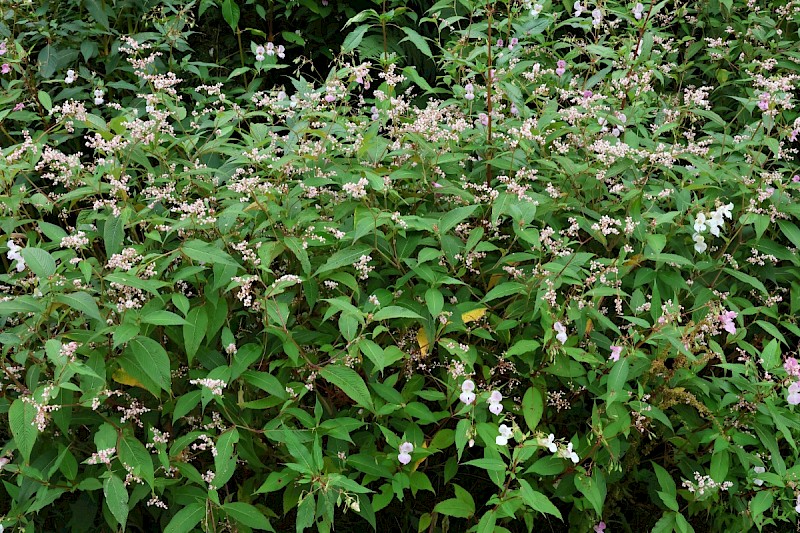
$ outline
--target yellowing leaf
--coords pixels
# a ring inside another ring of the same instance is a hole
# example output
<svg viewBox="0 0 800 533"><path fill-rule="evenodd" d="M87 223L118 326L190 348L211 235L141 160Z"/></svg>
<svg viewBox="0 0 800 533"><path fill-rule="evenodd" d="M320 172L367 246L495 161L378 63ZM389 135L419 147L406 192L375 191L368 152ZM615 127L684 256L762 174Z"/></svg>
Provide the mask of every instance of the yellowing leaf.
<svg viewBox="0 0 800 533"><path fill-rule="evenodd" d="M112 375L113 380L119 383L126 385L139 387L143 389L147 388L139 381L133 377L128 374L124 369L118 368Z"/></svg>
<svg viewBox="0 0 800 533"><path fill-rule="evenodd" d="M487 289L491 289L501 280L506 276L502 274L495 274L491 276L488 284Z"/></svg>
<svg viewBox="0 0 800 533"><path fill-rule="evenodd" d="M418 331L417 338L418 344L420 348L421 355L423 356L427 355L429 346L429 342L427 337L423 328Z"/></svg>
<svg viewBox="0 0 800 533"><path fill-rule="evenodd" d="M584 336L589 336L593 329L593 321L590 319L588 319L587 322L585 329Z"/></svg>
<svg viewBox="0 0 800 533"><path fill-rule="evenodd" d="M466 323L479 320L486 314L487 308L479 308L463 313L461 316L462 321L466 324Z"/></svg>
<svg viewBox="0 0 800 533"><path fill-rule="evenodd" d="M415 462L411 469L411 473L417 470L421 463L425 461L428 458L426 457L423 458ZM421 447L427 449L428 445L427 441L424 441Z"/></svg>

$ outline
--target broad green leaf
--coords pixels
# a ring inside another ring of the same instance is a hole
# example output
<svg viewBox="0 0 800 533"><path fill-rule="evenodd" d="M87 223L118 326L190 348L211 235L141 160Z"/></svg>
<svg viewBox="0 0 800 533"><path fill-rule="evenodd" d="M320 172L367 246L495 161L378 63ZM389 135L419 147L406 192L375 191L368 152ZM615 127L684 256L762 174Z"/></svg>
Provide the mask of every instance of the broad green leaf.
<svg viewBox="0 0 800 533"><path fill-rule="evenodd" d="M352 267L354 263L358 262L361 256L368 255L372 252L372 248L364 245L357 245L339 251L335 253L315 272L314 276L316 277L322 274L342 267L348 265Z"/></svg>
<svg viewBox="0 0 800 533"><path fill-rule="evenodd" d="M434 508L434 512L448 516L460 518L469 518L473 516L475 512L474 502L472 505L467 501L455 498L451 498L437 503Z"/></svg>
<svg viewBox="0 0 800 533"><path fill-rule="evenodd" d="M40 278L50 278L56 271L56 260L46 251L39 248L23 248L20 252L30 270Z"/></svg>
<svg viewBox="0 0 800 533"><path fill-rule="evenodd" d="M359 405L366 408L372 412L376 411L372 399L365 383L359 374L354 370L348 367L340 365L328 365L319 370L319 375L329 382L335 385L339 388Z"/></svg>
<svg viewBox="0 0 800 533"><path fill-rule="evenodd" d="M113 516L124 530L129 511L128 505L129 495L125 486L122 480L114 474L111 474L105 481L103 485L104 499Z"/></svg>
<svg viewBox="0 0 800 533"><path fill-rule="evenodd" d="M235 266L240 266L231 256L213 244L198 240L193 240L184 244L181 249L184 254L190 258L203 264L212 265L216 263L220 263Z"/></svg>
<svg viewBox="0 0 800 533"><path fill-rule="evenodd" d="M407 36L399 42L410 40L417 48L421 52L426 56L433 59L433 55L429 46L424 37L423 37L413 29L405 25L400 28Z"/></svg>
<svg viewBox="0 0 800 533"><path fill-rule="evenodd" d="M369 29L369 25L364 24L357 27L347 35L342 44L342 53L351 53L361 42L365 34Z"/></svg>
<svg viewBox="0 0 800 533"><path fill-rule="evenodd" d="M128 209L122 211L119 217L110 216L105 222L103 230L103 236L105 249L106 253L109 258L113 255L122 252L125 233L125 229L128 219Z"/></svg>
<svg viewBox="0 0 800 533"><path fill-rule="evenodd" d="M38 436L38 430L34 423L37 412L37 408L28 402L24 402L20 399L15 399L9 409L8 414L9 426L17 448L24 458L26 463L30 464L31 453Z"/></svg>
<svg viewBox="0 0 800 533"><path fill-rule="evenodd" d="M127 348L118 359L119 364L129 375L143 384L154 396L158 397L161 389L170 393L171 387L170 360L162 345L150 338L139 336L130 341Z"/></svg>
<svg viewBox="0 0 800 533"><path fill-rule="evenodd" d="M141 442L130 434L124 434L119 442L118 451L119 457L122 462L133 468L133 472L140 477L152 488L154 485L154 470L152 456Z"/></svg>
<svg viewBox="0 0 800 533"><path fill-rule="evenodd" d="M91 318L102 321L103 319L100 313L94 298L87 293L80 291L81 292L76 292L60 294L55 297L56 301L64 304L82 313Z"/></svg>
<svg viewBox="0 0 800 533"><path fill-rule="evenodd" d="M190 533L195 527L204 517L206 512L205 505L200 503L190 503L179 510L173 517L165 528L163 533Z"/></svg>
<svg viewBox="0 0 800 533"><path fill-rule="evenodd" d="M387 306L379 310L373 315L373 319L377 321L399 318L409 318L422 320L424 318L415 312L406 308L398 306Z"/></svg>
<svg viewBox="0 0 800 533"><path fill-rule="evenodd" d="M222 4L222 14L224 19L229 25L233 31L236 31L238 27L238 22L240 18L240 10L238 6L235 1L231 0L224 0Z"/></svg>
<svg viewBox="0 0 800 533"><path fill-rule="evenodd" d="M156 310L158 311L149 312L143 315L141 321L144 323L156 325L182 325L187 323L187 320L172 312L164 310Z"/></svg>
<svg viewBox="0 0 800 533"><path fill-rule="evenodd" d="M183 328L184 345L189 364L191 364L198 349L206 335L208 324L208 318L205 307L194 307L189 312Z"/></svg>
<svg viewBox="0 0 800 533"><path fill-rule="evenodd" d="M255 506L241 502L234 502L223 505L223 509L226 514L235 521L250 528L261 530L274 531L267 518Z"/></svg>

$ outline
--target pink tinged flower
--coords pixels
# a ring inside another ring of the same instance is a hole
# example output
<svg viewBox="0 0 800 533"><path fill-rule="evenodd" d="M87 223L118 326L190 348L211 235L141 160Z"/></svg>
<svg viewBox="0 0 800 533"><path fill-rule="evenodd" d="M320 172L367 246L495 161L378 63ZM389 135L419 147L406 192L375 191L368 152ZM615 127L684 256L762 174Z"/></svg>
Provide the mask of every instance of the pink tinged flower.
<svg viewBox="0 0 800 533"><path fill-rule="evenodd" d="M25 104L21 102L19 103L18 103L14 106L13 111L18 111L24 109L25 105Z"/></svg>
<svg viewBox="0 0 800 533"><path fill-rule="evenodd" d="M736 329L735 325L734 320L738 315L735 311L727 311L720 315L719 319L723 329L732 335L736 333Z"/></svg>
<svg viewBox="0 0 800 533"><path fill-rule="evenodd" d="M472 380L468 379L462 383L461 388L462 392L474 392L475 388L475 384Z"/></svg>
<svg viewBox="0 0 800 533"><path fill-rule="evenodd" d="M502 48L504 45L504 41L502 39L498 39L497 43L497 46Z"/></svg>
<svg viewBox="0 0 800 533"><path fill-rule="evenodd" d="M573 9L575 10L574 16L579 18L584 10L583 6L581 4L580 0L576 0L573 5Z"/></svg>
<svg viewBox="0 0 800 533"><path fill-rule="evenodd" d="M644 5L641 3L637 3L633 9L632 11L634 16L637 20L641 20L644 9Z"/></svg>
<svg viewBox="0 0 800 533"><path fill-rule="evenodd" d="M479 119L480 123L484 126L488 126L489 122L489 118L487 114L483 113L479 113Z"/></svg>
<svg viewBox="0 0 800 533"><path fill-rule="evenodd" d="M793 376L800 376L800 364L794 357L788 357L783 366L784 370L786 371L788 375Z"/></svg>
<svg viewBox="0 0 800 533"><path fill-rule="evenodd" d="M511 50L516 46L517 46L519 42L518 38L514 37L515 38L511 38L511 39L508 46L509 50Z"/></svg>
<svg viewBox="0 0 800 533"><path fill-rule="evenodd" d="M489 406L490 413L491 412L496 415L498 415L502 412L503 408L503 407L501 403L494 403Z"/></svg>
<svg viewBox="0 0 800 533"><path fill-rule="evenodd" d="M605 522L602 521L593 527L595 533L604 533L606 526Z"/></svg>
<svg viewBox="0 0 800 533"><path fill-rule="evenodd" d="M796 129L795 129L791 131L789 139L791 142L795 142L797 138L798 133L800 133L800 130Z"/></svg>
<svg viewBox="0 0 800 533"><path fill-rule="evenodd" d="M503 424L499 426L499 436L496 437L496 444L500 446L504 446L508 444L509 439L513 438L513 430L506 425Z"/></svg>
<svg viewBox="0 0 800 533"><path fill-rule="evenodd" d="M488 399L489 403L497 403L502 402L503 398L502 394L498 391L492 391Z"/></svg>
<svg viewBox="0 0 800 533"><path fill-rule="evenodd" d="M593 96L593 92L590 90L585 90L583 93L583 97L586 99L590 98Z"/></svg>
<svg viewBox="0 0 800 533"><path fill-rule="evenodd" d="M510 113L515 116L519 115L519 111L515 104L511 104L510 109Z"/></svg>
<svg viewBox="0 0 800 533"><path fill-rule="evenodd" d="M411 456L410 454L414 449L413 445L409 442L403 442L399 447L399 451L398 458L399 462L405 465L409 464L411 460Z"/></svg>
<svg viewBox="0 0 800 533"><path fill-rule="evenodd" d="M474 402L476 397L474 393L472 392L465 391L461 393L459 397L460 401L468 405L473 403Z"/></svg>
<svg viewBox="0 0 800 533"><path fill-rule="evenodd" d="M788 388L789 394L787 398L787 402L791 405L796 405L800 404L800 381L794 381Z"/></svg>
<svg viewBox="0 0 800 533"><path fill-rule="evenodd" d="M559 60L557 63L557 67L555 71L556 75L561 76L565 73L567 64L565 60Z"/></svg>
<svg viewBox="0 0 800 533"><path fill-rule="evenodd" d="M623 349L621 346L611 346L611 354L609 358L610 360L617 361L619 360Z"/></svg>
<svg viewBox="0 0 800 533"><path fill-rule="evenodd" d="M335 95L328 93L324 98L326 102L331 103L336 99Z"/></svg>
<svg viewBox="0 0 800 533"><path fill-rule="evenodd" d="M567 334L566 329L560 322L556 322L552 328L557 332L556 339L563 344L565 344L568 338Z"/></svg>
<svg viewBox="0 0 800 533"><path fill-rule="evenodd" d="M1 42L0 43L0 56L5 55L5 54L7 51L7 46L5 41Z"/></svg>
<svg viewBox="0 0 800 533"><path fill-rule="evenodd" d="M4 63L0 69L0 73L4 74L8 74L11 70L11 68L9 64L8 63Z"/></svg>

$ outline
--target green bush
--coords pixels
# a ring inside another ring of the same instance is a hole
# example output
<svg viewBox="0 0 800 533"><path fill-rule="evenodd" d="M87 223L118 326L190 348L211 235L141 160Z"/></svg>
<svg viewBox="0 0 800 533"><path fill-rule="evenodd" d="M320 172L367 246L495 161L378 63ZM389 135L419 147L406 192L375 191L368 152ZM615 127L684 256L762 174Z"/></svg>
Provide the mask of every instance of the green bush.
<svg viewBox="0 0 800 533"><path fill-rule="evenodd" d="M0 275L0 341L3 371L0 524L14 531L289 531L316 530L467 531L787 531L800 511L798 450L800 263L800 176L795 163L800 126L793 93L800 64L800 3L719 1L659 4L441 1L434 5L300 1L142 4L90 1L2 5L0 220L4 273ZM259 27L266 23L329 28L330 39L311 42ZM316 73L330 43L339 47L322 78Z"/></svg>

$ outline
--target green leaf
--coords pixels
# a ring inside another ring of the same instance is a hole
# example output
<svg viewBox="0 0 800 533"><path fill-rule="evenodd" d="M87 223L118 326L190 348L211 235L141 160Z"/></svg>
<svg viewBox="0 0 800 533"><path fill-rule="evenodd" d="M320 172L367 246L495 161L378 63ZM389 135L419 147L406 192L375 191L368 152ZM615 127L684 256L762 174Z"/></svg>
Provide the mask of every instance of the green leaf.
<svg viewBox="0 0 800 533"><path fill-rule="evenodd" d="M433 59L433 55L429 46L425 39L418 32L407 26L401 26L402 31L408 35L400 41L401 43L409 39L417 48L421 52L426 56Z"/></svg>
<svg viewBox="0 0 800 533"><path fill-rule="evenodd" d="M315 272L314 276L319 276L319 275L342 267L348 265L352 266L355 263L364 255L369 255L372 250L371 247L364 245L356 245L356 246L341 250L335 253Z"/></svg>
<svg viewBox="0 0 800 533"><path fill-rule="evenodd" d="M451 498L440 502L434 507L434 512L448 516L460 518L469 518L473 516L475 512L474 502L471 506L470 502L455 498Z"/></svg>
<svg viewBox="0 0 800 533"><path fill-rule="evenodd" d="M359 374L351 368L340 365L328 365L321 369L319 373L324 379L340 388L346 394L358 404L366 408L373 413L375 410L372 399L365 383Z"/></svg>
<svg viewBox="0 0 800 533"><path fill-rule="evenodd" d="M757 289L763 293L761 294L767 295L769 294L766 288L762 282L756 278L745 273L731 268L725 268L724 272L753 287Z"/></svg>
<svg viewBox="0 0 800 533"><path fill-rule="evenodd" d="M194 307L189 312L183 330L184 344L189 364L191 364L203 339L205 338L208 325L208 317L204 307Z"/></svg>
<svg viewBox="0 0 800 533"><path fill-rule="evenodd" d="M200 503L190 503L178 511L173 517L164 530L164 533L190 533L195 527L203 518L206 512L205 505Z"/></svg>
<svg viewBox="0 0 800 533"><path fill-rule="evenodd" d="M140 477L153 489L154 483L154 469L151 455L143 444L137 439L129 434L125 434L120 440L118 448L119 457L122 462L133 468L133 472Z"/></svg>
<svg viewBox="0 0 800 533"><path fill-rule="evenodd" d="M88 293L80 291L81 292L76 292L60 294L55 297L55 301L62 303L82 313L91 318L102 321L103 319L100 314L99 309L94 299Z"/></svg>
<svg viewBox="0 0 800 533"><path fill-rule="evenodd" d="M128 505L129 495L122 480L114 474L113 474L104 481L103 490L105 498L105 502L114 517L124 530L127 519L129 510Z"/></svg>
<svg viewBox="0 0 800 533"><path fill-rule="evenodd" d="M303 248L300 240L296 237L284 237L284 243L289 250L293 253L300 262L302 270L305 275L309 275L311 271L311 267L307 251Z"/></svg>
<svg viewBox="0 0 800 533"><path fill-rule="evenodd" d="M94 20L100 24L104 30L109 30L109 20L104 8L104 4L99 0L85 0L85 7Z"/></svg>
<svg viewBox="0 0 800 533"><path fill-rule="evenodd" d="M527 291L525 285L515 282L506 282L498 285L489 291L481 301L488 302L497 299L515 295L525 294Z"/></svg>
<svg viewBox="0 0 800 533"><path fill-rule="evenodd" d="M237 4L232 0L224 0L222 7L222 14L224 19L229 25L233 31L236 31L238 27L238 22L240 18L240 10Z"/></svg>
<svg viewBox="0 0 800 533"><path fill-rule="evenodd" d="M209 265L220 263L237 267L240 266L231 256L214 245L200 240L193 240L184 244L182 248L183 253L190 258L201 263Z"/></svg>
<svg viewBox="0 0 800 533"><path fill-rule="evenodd" d="M576 488L582 493L591 504L598 515L602 515L603 506L606 496L606 488L605 479L602 474L596 469L593 477L589 477L583 474L576 475L574 480Z"/></svg>
<svg viewBox="0 0 800 533"><path fill-rule="evenodd" d="M120 366L132 377L142 383L149 392L158 397L161 390L169 392L171 388L170 361L165 349L155 340L145 337L139 336L130 341L127 348L118 359Z"/></svg>
<svg viewBox="0 0 800 533"><path fill-rule="evenodd" d="M470 206L466 206L453 209L444 215L441 219L438 225L439 234L444 235L451 229L468 217L478 208L478 205L472 205Z"/></svg>
<svg viewBox="0 0 800 533"><path fill-rule="evenodd" d="M352 52L361 42L365 34L369 29L369 25L364 24L359 26L349 33L345 39L342 45L342 52L347 53Z"/></svg>
<svg viewBox="0 0 800 533"><path fill-rule="evenodd" d="M237 522L253 529L274 531L268 520L255 506L241 502L232 502L224 505L223 509L227 514L231 518Z"/></svg>
<svg viewBox="0 0 800 533"><path fill-rule="evenodd" d="M30 270L40 278L46 279L52 276L56 271L56 261L47 251L37 248L24 248L20 252Z"/></svg>
<svg viewBox="0 0 800 533"><path fill-rule="evenodd" d="M555 505L543 494L534 490L528 482L523 479L519 479L520 489L519 493L524 502L530 507L537 511L555 516L560 519L563 520L561 513Z"/></svg>
<svg viewBox="0 0 800 533"><path fill-rule="evenodd" d="M544 402L542 393L537 388L531 387L526 392L523 397L522 406L524 419L529 430L534 431L537 427L540 420L543 414L544 408Z"/></svg>
<svg viewBox="0 0 800 533"><path fill-rule="evenodd" d="M30 464L30 459L31 453L38 435L38 429L33 423L37 413L37 409L30 403L24 402L20 399L15 399L10 407L8 413L9 426L17 448L20 452L25 460L26 464Z"/></svg>
<svg viewBox="0 0 800 533"><path fill-rule="evenodd" d="M625 390L625 386L628 376L630 363L627 358L620 358L614 365L609 373L607 384L607 392L606 397L608 404L612 404L614 401L618 401L627 396Z"/></svg>
<svg viewBox="0 0 800 533"><path fill-rule="evenodd" d="M144 323L156 325L182 325L188 323L185 319L174 313L164 310L156 310L158 311L149 312L144 315L141 320Z"/></svg>
<svg viewBox="0 0 800 533"><path fill-rule="evenodd" d="M411 310L398 306L388 306L383 308L382 308L373 315L373 320L378 321L399 318L409 318L422 320L423 317Z"/></svg>
<svg viewBox="0 0 800 533"><path fill-rule="evenodd" d="M40 90L37 94L39 101L45 110L49 112L52 108L52 101L49 95L44 91Z"/></svg>
<svg viewBox="0 0 800 533"><path fill-rule="evenodd" d="M125 227L127 223L129 214L127 209L124 209L119 217L110 216L105 222L103 229L103 233L104 245L106 253L109 258L113 255L122 252L125 232Z"/></svg>

